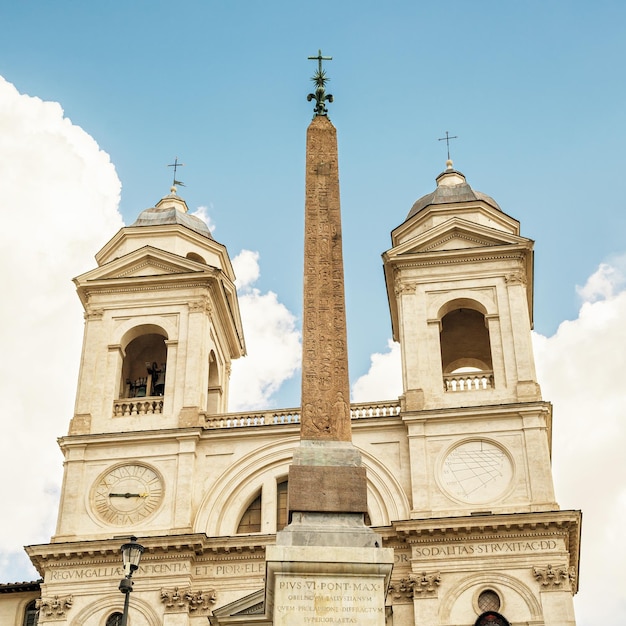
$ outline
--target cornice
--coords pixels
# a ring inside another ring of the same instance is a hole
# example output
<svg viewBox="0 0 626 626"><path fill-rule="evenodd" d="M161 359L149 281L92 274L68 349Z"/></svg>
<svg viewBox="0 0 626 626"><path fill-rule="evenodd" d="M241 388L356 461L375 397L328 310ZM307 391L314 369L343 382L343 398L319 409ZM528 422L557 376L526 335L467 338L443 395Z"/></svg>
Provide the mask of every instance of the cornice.
<svg viewBox="0 0 626 626"><path fill-rule="evenodd" d="M395 521L389 526L377 529L382 535L390 540L394 538L402 539L405 543L414 543L425 539L429 541L459 537L465 538L476 535L481 538L492 536L502 536L503 532L526 535L542 533L549 531L561 531L580 527L581 515L580 511L573 510L557 511L493 514L435 518L416 519Z"/></svg>
<svg viewBox="0 0 626 626"><path fill-rule="evenodd" d="M248 558L264 558L266 545L275 544L275 535L253 535L211 538L204 534L138 537L138 541L145 547L141 562L189 559L195 560L205 558L234 560ZM37 570L41 575L44 568L74 566L78 564L99 565L110 564L113 560L117 563L120 559L120 545L129 539L126 535L109 539L32 545L25 548Z"/></svg>
<svg viewBox="0 0 626 626"><path fill-rule="evenodd" d="M456 421L463 421L473 418L471 417L479 418L503 416L509 414L514 414L517 416L535 413L552 413L552 404L548 401L541 400L537 401L520 403L503 403L499 404L435 409L426 409L408 412L406 411L401 413L403 422L408 423L434 419Z"/></svg>
<svg viewBox="0 0 626 626"><path fill-rule="evenodd" d="M485 250L473 248L449 251L439 251L406 253L400 256L389 256L387 262L394 265L402 265L403 268L420 267L429 267L462 264L466 265L473 262L503 261L504 260L523 261L530 250L525 248L514 251L497 253L493 251L494 246Z"/></svg>

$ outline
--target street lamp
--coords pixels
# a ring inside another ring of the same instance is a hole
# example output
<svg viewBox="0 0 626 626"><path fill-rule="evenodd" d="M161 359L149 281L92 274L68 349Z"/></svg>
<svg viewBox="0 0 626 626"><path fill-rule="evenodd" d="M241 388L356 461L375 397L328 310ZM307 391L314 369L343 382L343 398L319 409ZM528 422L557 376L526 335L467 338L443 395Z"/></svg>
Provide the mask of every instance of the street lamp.
<svg viewBox="0 0 626 626"><path fill-rule="evenodd" d="M129 595L132 591L133 582L131 580L133 572L138 569L141 556L145 548L136 542L136 537L132 536L129 543L125 543L121 547L124 577L120 582L119 589L125 596L123 613L122 617L121 626L127 626L129 602Z"/></svg>

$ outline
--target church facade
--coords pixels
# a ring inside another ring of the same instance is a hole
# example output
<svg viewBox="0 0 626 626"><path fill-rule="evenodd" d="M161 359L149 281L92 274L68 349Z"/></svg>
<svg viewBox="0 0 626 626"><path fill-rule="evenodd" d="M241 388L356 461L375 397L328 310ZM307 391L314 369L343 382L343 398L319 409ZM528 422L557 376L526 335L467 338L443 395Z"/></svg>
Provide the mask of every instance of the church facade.
<svg viewBox="0 0 626 626"><path fill-rule="evenodd" d="M117 626L124 602L117 585L123 576L119 547L134 535L145 549L135 576L128 623L134 626L272 623L265 608L266 549L288 522L288 470L300 440L300 408L228 413L228 382L232 360L246 356L246 348L229 254L173 190L118 233L96 254L97 267L74 280L86 317L75 411L67 434L59 439L65 462L57 526L50 543L25 548L42 579L41 583L0 585L0 622L8 625ZM367 521L395 556L384 607L388 626L501 625L574 626L573 597L577 590L581 512L558 509L551 473L552 406L541 397L532 349L533 242L521 235L519 222L505 213L491 197L473 190L449 160L433 192L420 198L391 236L392 246L382 257L394 338L402 347L403 396L349 407L353 438L367 475Z"/></svg>

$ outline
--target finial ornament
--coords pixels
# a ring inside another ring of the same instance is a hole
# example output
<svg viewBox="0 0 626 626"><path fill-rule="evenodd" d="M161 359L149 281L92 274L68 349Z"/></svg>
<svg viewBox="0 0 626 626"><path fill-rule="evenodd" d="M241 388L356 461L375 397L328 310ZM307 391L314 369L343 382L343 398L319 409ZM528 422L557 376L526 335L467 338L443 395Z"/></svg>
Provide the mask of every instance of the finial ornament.
<svg viewBox="0 0 626 626"><path fill-rule="evenodd" d="M448 165L448 161L449 163L448 169L450 169L452 162L450 156L449 142L451 139L455 139L459 137L457 136L449 136L449 132L445 131L446 136L442 138L439 138L438 141L446 141L447 149L447 161L446 165Z"/></svg>
<svg viewBox="0 0 626 626"><path fill-rule="evenodd" d="M327 101L331 103L333 102L333 96L330 94L326 94L325 89L326 84L330 79L326 76L326 72L322 67L322 60L332 60L332 57L322 56L321 49L320 49L317 56L309 56L308 60L318 60L318 68L311 80L316 84L315 92L307 95L307 99L309 102L314 99L316 100L316 105L314 109L314 117L319 116L327 116L328 112L325 103Z"/></svg>
<svg viewBox="0 0 626 626"><path fill-rule="evenodd" d="M178 167L182 167L186 164L178 162L178 158L176 156L173 164L168 164L167 167L173 167L174 169L172 188L171 188L174 194L176 191L176 186L185 186L183 182L176 179L176 171Z"/></svg>

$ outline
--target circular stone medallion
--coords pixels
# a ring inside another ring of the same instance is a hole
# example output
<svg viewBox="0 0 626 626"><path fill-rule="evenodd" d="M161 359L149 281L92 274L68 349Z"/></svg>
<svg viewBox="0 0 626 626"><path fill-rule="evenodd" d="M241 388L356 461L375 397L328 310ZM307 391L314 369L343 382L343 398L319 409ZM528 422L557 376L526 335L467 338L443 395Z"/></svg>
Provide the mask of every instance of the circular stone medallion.
<svg viewBox="0 0 626 626"><path fill-rule="evenodd" d="M505 492L510 485L513 473L513 469L511 461L504 449L486 440L472 440L461 443L452 449L443 460L440 475L440 481L444 489L454 498L470 504L484 503L495 500Z"/></svg>

